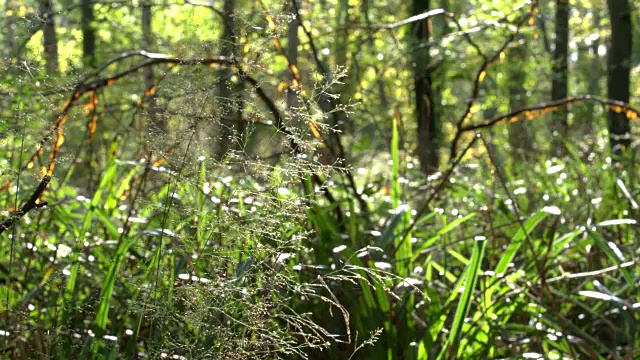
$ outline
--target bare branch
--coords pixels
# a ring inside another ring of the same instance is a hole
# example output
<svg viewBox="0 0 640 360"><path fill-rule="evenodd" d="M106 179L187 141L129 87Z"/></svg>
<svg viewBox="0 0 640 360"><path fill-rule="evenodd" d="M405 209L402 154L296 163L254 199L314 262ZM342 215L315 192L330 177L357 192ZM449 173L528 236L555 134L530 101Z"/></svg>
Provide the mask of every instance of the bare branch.
<svg viewBox="0 0 640 360"><path fill-rule="evenodd" d="M484 129L503 122L510 121L517 121L519 118L528 114L534 115L538 115L559 109L564 105L585 102L594 102L613 107L618 107L620 111L629 112L640 119L640 110L639 110L624 102L609 99L591 95L570 97L552 102L538 104L533 106L520 109L491 119L483 123L479 124L463 126L460 130L462 133Z"/></svg>
<svg viewBox="0 0 640 360"><path fill-rule="evenodd" d="M47 201L38 203L37 200L41 197L43 193L46 189L51 179L50 175L45 175L41 180L38 186L34 191L30 198L16 211L10 214L7 219L6 219L0 223L0 235L26 214L33 209L43 207L47 205Z"/></svg>
<svg viewBox="0 0 640 360"><path fill-rule="evenodd" d="M185 0L184 3L187 4L197 7L204 7L209 9L214 12L224 20L224 16L223 12L215 8L212 4L214 2L207 1L207 3L200 3L189 0Z"/></svg>
<svg viewBox="0 0 640 360"><path fill-rule="evenodd" d="M314 38L311 32L304 24L297 2L294 0L292 3L295 14L299 20L300 26L307 37L311 48L314 60L323 75L328 79L332 76L331 75L326 66L320 59L315 45ZM357 188L355 180L350 170L346 166L344 173L351 189L363 212L368 212L368 205ZM346 152L339 133L333 132L333 137L336 144L339 159L345 161L346 161ZM323 109L327 113L332 113L334 125L338 125L337 111L339 99L328 99L327 100L331 109ZM330 151L334 152L333 147L328 146Z"/></svg>
<svg viewBox="0 0 640 360"><path fill-rule="evenodd" d="M451 143L450 154L450 159L455 159L457 154L457 146L461 135L464 122L471 117L471 110L476 102L480 90L480 86L486 75L488 67L499 58L500 54L513 42L514 42L519 34L521 28L530 17L530 14L534 12L537 5L537 3L533 3L529 14L526 14L519 19L516 24L516 28L495 53L489 58L484 55L484 61L478 70L473 85L473 90L465 111L456 124L457 130L454 138Z"/></svg>
<svg viewBox="0 0 640 360"><path fill-rule="evenodd" d="M435 9L430 11L410 17L406 19L390 24L385 24L376 26L376 28L383 29L392 29L400 27L409 24L429 18L435 16L440 15L444 15L444 16L453 18L453 14L447 12L443 9Z"/></svg>

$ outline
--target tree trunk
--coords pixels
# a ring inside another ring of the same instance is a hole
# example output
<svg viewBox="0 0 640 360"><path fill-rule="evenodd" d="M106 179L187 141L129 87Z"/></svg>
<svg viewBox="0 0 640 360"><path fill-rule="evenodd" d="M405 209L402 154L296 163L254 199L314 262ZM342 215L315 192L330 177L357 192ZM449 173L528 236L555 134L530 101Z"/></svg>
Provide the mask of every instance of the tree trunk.
<svg viewBox="0 0 640 360"><path fill-rule="evenodd" d="M526 59L526 50L522 43L510 51L508 58L513 62L509 68L509 97L510 111L513 111L524 108L527 104L526 90L524 86L526 79L526 74L523 63ZM533 144L532 143L532 134L533 130L531 126L527 126L526 120L522 119L514 123L510 123L508 128L510 145L514 153L514 159L527 160L532 157Z"/></svg>
<svg viewBox="0 0 640 360"><path fill-rule="evenodd" d="M415 66L414 73L415 97L414 101L417 120L417 153L422 171L426 174L430 174L438 170L439 164L439 125L436 117L435 106L435 102L433 98L432 75L430 65L431 60L428 46L426 46L430 36L430 31L428 20L424 20L417 23L415 30L416 40L409 43L420 46L416 48L414 58ZM413 0L413 15L417 15L429 11L430 7L430 0Z"/></svg>
<svg viewBox="0 0 640 360"><path fill-rule="evenodd" d="M556 0L555 31L555 42L554 57L552 67L552 101L559 100L568 97L568 53L569 31L569 4L568 0ZM567 153L563 141L567 139L568 131L568 121L567 123L568 112L565 105L561 109L554 112L552 118L553 122L552 129L554 131L553 152L556 156L561 156Z"/></svg>
<svg viewBox="0 0 640 360"><path fill-rule="evenodd" d="M82 18L82 27L83 41L82 45L83 49L83 64L85 68L95 68L95 30L93 25L94 17L93 0L82 0L81 6Z"/></svg>
<svg viewBox="0 0 640 360"><path fill-rule="evenodd" d="M376 80L379 97L380 104L382 109L387 109L389 105L388 99L385 89L384 81L382 76L379 76L380 70L378 66L373 66L374 71L376 75L377 80ZM365 19L367 26L373 28L369 13L370 11L370 5L369 0L362 0L361 11ZM375 44L373 34L372 32L367 32L367 41L371 49L375 49ZM401 148L404 144L404 142L400 141Z"/></svg>
<svg viewBox="0 0 640 360"><path fill-rule="evenodd" d="M338 4L336 14L336 20L339 31L336 33L334 50L335 58L335 62L337 66L344 66L347 62L347 57L348 45L347 47L349 33L348 22L350 6L348 0L338 0Z"/></svg>
<svg viewBox="0 0 640 360"><path fill-rule="evenodd" d="M12 57L15 46L15 35L14 28L16 21L16 14L15 16L16 7L13 0L5 0L5 12L4 37L4 46L3 53L4 57L8 60Z"/></svg>
<svg viewBox="0 0 640 360"><path fill-rule="evenodd" d="M242 138L242 134L237 134L238 126L242 121L240 108L241 102L239 95L240 90L237 82L232 82L233 71L229 67L225 67L219 72L218 87L218 103L220 124L214 127L218 132L218 142L214 153L216 159L221 160L231 148L238 148L238 144L242 141L238 138L234 138L234 133ZM224 0L223 9L223 23L224 28L221 40L220 55L227 57L236 57L237 53L237 39L235 27L235 0Z"/></svg>
<svg viewBox="0 0 640 360"><path fill-rule="evenodd" d="M608 76L607 80L608 98L629 103L630 93L630 68L632 44L632 28L631 11L628 0L607 0L611 26L611 42L609 50L608 63ZM629 146L631 142L630 135L630 127L629 120L624 112L616 112L610 109L609 116L610 145L614 154L621 154L623 149Z"/></svg>
<svg viewBox="0 0 640 360"><path fill-rule="evenodd" d="M44 47L45 69L49 75L57 74L59 70L58 49L53 6L52 0L40 0L39 4L40 6L40 15L44 24L43 29L43 43Z"/></svg>
<svg viewBox="0 0 640 360"><path fill-rule="evenodd" d="M299 39L298 33L300 24L300 19L296 17L288 23L287 48L288 61L297 68ZM295 107L297 103L297 95L293 90L288 90L286 98L286 107L293 117L293 112L291 109ZM299 0L289 0L288 5L290 11L294 14L296 8L292 2ZM293 75L290 75L290 80L293 80Z"/></svg>
<svg viewBox="0 0 640 360"><path fill-rule="evenodd" d="M602 75L602 65L598 51L600 44L600 38L593 38L589 50L590 63L591 63L589 71L587 75L588 77L588 94L600 96L600 86L599 82ZM592 4L593 8L593 20L592 25L594 29L600 29L601 25L601 16L600 11L604 10L599 7L598 1ZM584 133L592 133L592 130L595 125L596 121L595 111L598 104L591 105L590 119L590 123L583 125Z"/></svg>
<svg viewBox="0 0 640 360"><path fill-rule="evenodd" d="M338 0L338 5L336 13L336 22L338 29L334 40L335 46L333 52L336 66L347 68L346 76L341 79L342 84L338 84L334 85L333 90L340 96L338 104L347 104L354 92L354 75L358 72L357 68L353 68L358 66L357 62L353 61L349 58L349 36L351 29L350 13L354 10L353 5L347 0ZM333 122L332 126L342 134L349 134L355 132L355 125L343 111L338 111L332 116ZM341 154L344 158L347 154ZM333 141L337 144L338 140ZM339 149L336 153L340 154Z"/></svg>
<svg viewBox="0 0 640 360"><path fill-rule="evenodd" d="M150 1L145 1L141 6L142 39L141 44L143 50L149 51L153 51L152 45L153 41L152 24L152 10ZM161 134L166 134L167 130L167 126L166 121L159 112L158 105L156 99L155 90L149 94L148 105L149 103L148 110L149 118L153 126L152 131L154 130ZM151 67L146 67L143 69L144 85L147 91L155 87L153 68Z"/></svg>

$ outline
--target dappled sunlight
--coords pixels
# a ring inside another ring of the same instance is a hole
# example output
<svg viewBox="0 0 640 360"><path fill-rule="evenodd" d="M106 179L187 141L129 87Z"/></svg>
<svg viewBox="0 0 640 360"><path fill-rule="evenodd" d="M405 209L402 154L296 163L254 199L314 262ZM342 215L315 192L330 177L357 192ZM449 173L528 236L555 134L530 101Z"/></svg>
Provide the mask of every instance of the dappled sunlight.
<svg viewBox="0 0 640 360"><path fill-rule="evenodd" d="M4 357L19 359L200 359L493 359L636 358L640 341L635 335L640 319L638 229L639 60L630 44L639 39L638 12L628 0L588 3L526 1L510 2L451 0L444 10L427 1L241 1L126 2L28 0L4 2L0 94L0 289L0 345Z"/></svg>

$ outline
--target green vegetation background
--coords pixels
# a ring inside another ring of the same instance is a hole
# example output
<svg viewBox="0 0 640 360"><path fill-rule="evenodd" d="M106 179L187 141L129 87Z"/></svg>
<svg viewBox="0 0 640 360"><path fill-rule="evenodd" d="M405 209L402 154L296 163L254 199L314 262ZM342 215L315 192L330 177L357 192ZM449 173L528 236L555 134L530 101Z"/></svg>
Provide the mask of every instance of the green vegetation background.
<svg viewBox="0 0 640 360"><path fill-rule="evenodd" d="M555 1L426 1L429 16L411 20L416 8L406 1L335 0L313 1L140 1L1 0L4 38L0 98L0 357L20 359L117 359L132 358L218 359L275 358L351 359L467 359L510 358L551 359L634 359L640 357L640 322L637 135L633 120L628 144L611 152L607 117L610 111L636 121L640 81L640 10L632 4L631 99L626 103L607 100L607 60L611 30L605 1L576 0L569 4L568 99L553 104ZM429 169L424 166L416 119L415 76L422 70L429 74L431 95L425 100L436 118ZM557 114L566 110L566 128L558 127ZM427 27L427 36L420 39L418 22ZM55 54L46 35L54 34Z"/></svg>

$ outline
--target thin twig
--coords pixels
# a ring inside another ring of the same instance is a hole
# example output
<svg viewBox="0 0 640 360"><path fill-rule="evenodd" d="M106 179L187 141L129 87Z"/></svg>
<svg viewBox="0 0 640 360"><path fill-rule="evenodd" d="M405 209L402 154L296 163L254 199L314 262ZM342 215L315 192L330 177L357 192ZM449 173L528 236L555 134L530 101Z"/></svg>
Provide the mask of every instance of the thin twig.
<svg viewBox="0 0 640 360"><path fill-rule="evenodd" d="M39 202L36 201L41 197L43 193L46 189L52 177L46 174L41 180L38 186L34 191L30 198L16 211L10 214L7 219L6 219L0 223L0 234L1 234L10 227L21 218L30 211L34 209L43 207L47 205L47 201Z"/></svg>
<svg viewBox="0 0 640 360"><path fill-rule="evenodd" d="M532 115L540 115L547 112L558 110L564 105L586 102L593 102L614 107L620 107L619 111L629 112L637 117L640 117L640 111L629 104L621 101L609 99L592 95L584 95L580 96L574 96L547 103L542 103L532 106L516 110L504 115L498 116L480 124L468 125L461 128L461 133L475 131L490 127L499 123L509 121L517 121L521 117L533 113Z"/></svg>
<svg viewBox="0 0 640 360"><path fill-rule="evenodd" d="M532 257L542 281L542 284L545 284L545 277L544 279L545 272L538 258L533 245L533 242L526 228L523 220L518 209L517 202L507 187L506 181L501 171L487 142L481 137L482 142L487 152L489 159L501 186L505 192L505 193L511 202L514 213L522 231L523 231L525 241L525 245L531 253Z"/></svg>
<svg viewBox="0 0 640 360"><path fill-rule="evenodd" d="M589 277L594 277L604 275L605 273L612 272L617 270L635 265L637 263L634 261L630 261L619 264L621 265L616 265L597 270L585 272L564 274L547 280L547 283L555 282L567 279L573 279Z"/></svg>
<svg viewBox="0 0 640 360"><path fill-rule="evenodd" d="M459 32L474 49L486 60L486 57L478 45L472 39L469 32L465 31L464 29L453 13L448 12L443 9L435 9L430 11L420 14L411 17L391 24L385 24L376 26L373 28L380 29L386 29L390 30L419 21L427 19L436 16L442 16L454 23Z"/></svg>
<svg viewBox="0 0 640 360"><path fill-rule="evenodd" d="M314 38L310 30L305 26L298 6L297 1L292 1L292 6L299 21L300 26L307 37L311 48L314 61L325 78L330 79L331 75L326 66L320 59L315 45ZM354 177L348 166L345 166L343 174L346 176L349 186L361 209L364 213L368 213L369 209L368 205L358 190ZM339 160L346 161L346 151L342 142L342 140L338 132L332 132L334 140L338 149L338 156ZM328 98L327 100L331 107L327 113L332 113L334 120L334 125L338 124L337 111L339 104L337 99ZM328 147L331 152L333 152L333 147Z"/></svg>
<svg viewBox="0 0 640 360"><path fill-rule="evenodd" d="M479 93L481 84L485 77L486 76L488 67L498 59L500 55L511 43L515 41L520 32L521 28L530 17L530 13L522 16L516 23L515 29L494 54L490 57L484 57L484 61L478 70L473 84L473 88L465 111L457 122L456 126L457 130L451 143L450 154L450 159L455 159L457 154L457 146L463 131L462 132L464 122L470 118L472 109L476 103ZM534 11L537 3L533 2L531 11Z"/></svg>
<svg viewBox="0 0 640 360"><path fill-rule="evenodd" d="M445 186L449 181L454 171L467 153L479 138L479 134L471 140L456 160L451 163L449 169L444 174L438 184L425 201L422 206L415 215L413 220L407 228L403 232L402 237L402 241L398 242L393 251L391 256L393 257L400 247L403 242L406 241L407 236L415 227L420 218L427 212L432 202L440 196Z"/></svg>

